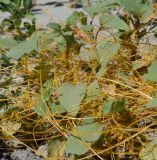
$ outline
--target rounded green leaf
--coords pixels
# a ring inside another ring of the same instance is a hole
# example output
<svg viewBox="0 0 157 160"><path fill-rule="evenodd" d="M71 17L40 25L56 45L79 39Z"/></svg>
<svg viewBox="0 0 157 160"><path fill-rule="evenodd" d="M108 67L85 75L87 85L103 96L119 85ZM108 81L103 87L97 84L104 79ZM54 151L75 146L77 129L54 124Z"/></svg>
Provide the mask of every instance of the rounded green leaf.
<svg viewBox="0 0 157 160"><path fill-rule="evenodd" d="M44 49L46 48L48 52L52 53L51 54L56 56L62 54L66 52L67 47L67 43L65 38L63 38L65 37L61 35L60 32L56 31L52 32L47 32L43 34L42 33L39 41L39 49Z"/></svg>
<svg viewBox="0 0 157 160"><path fill-rule="evenodd" d="M84 32L89 33L93 32L94 28L94 26L92 25L83 25L82 28Z"/></svg>
<svg viewBox="0 0 157 160"><path fill-rule="evenodd" d="M98 43L97 53L97 57L99 61L101 64L101 65L105 66L108 62L114 55L118 53L118 51L120 48L120 43L118 42L112 42L106 41L102 41L99 45Z"/></svg>
<svg viewBox="0 0 157 160"><path fill-rule="evenodd" d="M41 95L38 97L38 99L37 103L34 109L35 113L40 114L38 115L43 116L47 114L48 112L48 105L47 107L46 103Z"/></svg>
<svg viewBox="0 0 157 160"><path fill-rule="evenodd" d="M78 113L79 107L81 103L85 96L86 92L86 85L84 84L79 84L73 85L69 83L65 83L61 85L57 90L57 94L59 95L59 99L60 103L70 115L74 116Z"/></svg>
<svg viewBox="0 0 157 160"><path fill-rule="evenodd" d="M85 142L76 137L72 135L68 138L67 143L65 148L65 152L68 153L80 155L85 154L89 149L88 147L89 143L87 146L87 142Z"/></svg>
<svg viewBox="0 0 157 160"><path fill-rule="evenodd" d="M10 2L10 0L0 0L0 3L9 4Z"/></svg>
<svg viewBox="0 0 157 160"><path fill-rule="evenodd" d="M106 102L105 102L103 106L103 109L102 110L104 114L106 114L110 113L111 110L113 105L115 102L115 100L110 100Z"/></svg>
<svg viewBox="0 0 157 160"><path fill-rule="evenodd" d="M98 140L102 133L102 130L104 126L103 124L96 122L92 122L94 123L90 123L82 125L77 126L76 128L73 132L73 134L80 138L82 140L89 142L94 142Z"/></svg>
<svg viewBox="0 0 157 160"><path fill-rule="evenodd" d="M145 80L149 80L152 81L157 82L157 62L153 63L148 69L148 73L143 76Z"/></svg>
<svg viewBox="0 0 157 160"><path fill-rule="evenodd" d="M145 0L147 1L139 0L134 0L134 2L133 2L130 0L121 0L120 4L122 5L120 6L123 6L125 11L129 12L136 15L140 17L140 22L142 23L144 23L148 22L151 18L152 13L153 15L154 10L153 5L153 1L151 0Z"/></svg>
<svg viewBox="0 0 157 160"><path fill-rule="evenodd" d="M62 105L58 105L54 103L48 102L51 112L55 114L60 114L66 112L66 111Z"/></svg>
<svg viewBox="0 0 157 160"><path fill-rule="evenodd" d="M78 23L76 22L82 22L80 23L85 25L87 22L87 18L83 12L74 11L72 15L71 16L67 18L67 24L70 25L74 26Z"/></svg>
<svg viewBox="0 0 157 160"><path fill-rule="evenodd" d="M126 109L127 101L125 99L117 100L112 99L104 103L103 109L102 110L104 114L107 114L111 112L112 113L117 113L115 112L120 113L126 111Z"/></svg>
<svg viewBox="0 0 157 160"><path fill-rule="evenodd" d="M94 81L88 86L87 91L87 96L92 97L93 96L97 96L99 94L100 90L99 84L97 80Z"/></svg>
<svg viewBox="0 0 157 160"><path fill-rule="evenodd" d="M61 25L57 23L50 23L46 26L48 27L60 32L61 32Z"/></svg>
<svg viewBox="0 0 157 160"><path fill-rule="evenodd" d="M11 48L16 46L19 44L12 38L0 38L0 47L5 48Z"/></svg>
<svg viewBox="0 0 157 160"><path fill-rule="evenodd" d="M128 30L129 29L128 26L119 16L115 15L107 14L105 14L101 16L99 20L100 20L100 24L105 27L113 29L115 29Z"/></svg>
<svg viewBox="0 0 157 160"><path fill-rule="evenodd" d="M96 4L89 7L85 8L85 11L92 17L98 14L98 13L102 11L102 5L99 3Z"/></svg>
<svg viewBox="0 0 157 160"><path fill-rule="evenodd" d="M153 98L155 99L150 100L146 105L147 108L156 108L157 106L157 98Z"/></svg>
<svg viewBox="0 0 157 160"><path fill-rule="evenodd" d="M115 101L115 102L111 108L111 112L114 113L118 112L119 113L125 112L126 111L126 107L127 103L126 99L120 99L122 100Z"/></svg>
<svg viewBox="0 0 157 160"><path fill-rule="evenodd" d="M6 55L6 56L10 58L19 59L26 53L30 53L32 51L37 49L38 48L37 44L38 40L39 37L35 35L33 36L29 39L25 41L10 49L11 50L7 52Z"/></svg>

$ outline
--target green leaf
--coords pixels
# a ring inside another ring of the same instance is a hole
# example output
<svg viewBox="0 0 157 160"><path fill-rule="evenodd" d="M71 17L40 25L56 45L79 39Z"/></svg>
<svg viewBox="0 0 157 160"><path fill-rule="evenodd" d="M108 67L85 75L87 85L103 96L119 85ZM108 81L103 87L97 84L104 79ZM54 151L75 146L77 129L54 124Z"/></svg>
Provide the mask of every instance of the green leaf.
<svg viewBox="0 0 157 160"><path fill-rule="evenodd" d="M35 113L37 113L39 115L43 116L47 114L49 110L47 105L46 104L46 103L42 96L39 96L38 99L37 103L34 109Z"/></svg>
<svg viewBox="0 0 157 160"><path fill-rule="evenodd" d="M65 38L58 32L54 31L56 32L49 32L42 34L40 39L39 42L39 48L41 49L45 49L46 47L47 51L49 51L53 56L57 56L66 52L67 46L67 42Z"/></svg>
<svg viewBox="0 0 157 160"><path fill-rule="evenodd" d="M10 2L10 0L0 0L0 3L9 4Z"/></svg>
<svg viewBox="0 0 157 160"><path fill-rule="evenodd" d="M69 25L76 26L77 22L81 22L81 24L85 25L87 22L87 18L83 12L74 11L72 15L71 16L67 18L67 24Z"/></svg>
<svg viewBox="0 0 157 160"><path fill-rule="evenodd" d="M97 80L94 81L88 86L87 91L87 96L92 97L93 96L97 96L99 94L100 90L99 84Z"/></svg>
<svg viewBox="0 0 157 160"><path fill-rule="evenodd" d="M139 155L140 159L143 160L157 160L157 145L151 142L149 142L144 146L143 147L140 152Z"/></svg>
<svg viewBox="0 0 157 160"><path fill-rule="evenodd" d="M24 7L27 11L31 11L30 10L32 6L32 0L23 0L23 5Z"/></svg>
<svg viewBox="0 0 157 160"><path fill-rule="evenodd" d="M127 101L125 99L117 100L112 99L110 100L106 102L105 102L102 110L104 114L113 113L118 113L116 112L120 113L126 111L126 109Z"/></svg>
<svg viewBox="0 0 157 160"><path fill-rule="evenodd" d="M145 64L143 61L134 61L133 64L133 70L139 69L140 68L146 65Z"/></svg>
<svg viewBox="0 0 157 160"><path fill-rule="evenodd" d="M98 59L102 66L103 64L103 66L107 65L108 61L116 54L117 54L119 49L120 49L120 43L118 42L112 42L102 41L99 45L98 43L97 55Z"/></svg>
<svg viewBox="0 0 157 160"><path fill-rule="evenodd" d="M9 0L14 3L14 5L20 6L22 0Z"/></svg>
<svg viewBox="0 0 157 160"><path fill-rule="evenodd" d="M102 1L103 5L111 7L111 5L118 5L119 7L120 3L120 0L105 0L103 3Z"/></svg>
<svg viewBox="0 0 157 160"><path fill-rule="evenodd" d="M98 14L98 13L102 11L102 5L99 3L96 4L89 7L85 8L85 11L92 17L93 17Z"/></svg>
<svg viewBox="0 0 157 160"><path fill-rule="evenodd" d="M86 115L80 125L84 125L94 123L95 122L95 118L87 116Z"/></svg>
<svg viewBox="0 0 157 160"><path fill-rule="evenodd" d="M93 123L89 123L82 125L77 126L75 130L71 133L74 135L84 141L91 142L96 142L98 140L102 133L102 130L104 126L103 124L96 122L91 122Z"/></svg>
<svg viewBox="0 0 157 160"><path fill-rule="evenodd" d="M148 8L141 16L141 20L140 21L141 23L145 23L149 21L151 18L151 16L154 12L153 5L152 5L149 7Z"/></svg>
<svg viewBox="0 0 157 160"><path fill-rule="evenodd" d="M52 96L54 90L52 86L52 82L49 80L47 80L43 85L43 86L40 91L41 95L45 98L43 99L48 102L49 101L51 96ZM46 69L48 69L48 66L46 66ZM44 72L46 72L45 69Z"/></svg>
<svg viewBox="0 0 157 160"><path fill-rule="evenodd" d="M61 32L61 25L57 23L50 23L46 26L53 29L59 32Z"/></svg>
<svg viewBox="0 0 157 160"><path fill-rule="evenodd" d="M88 145L89 145L87 142L85 142L76 137L72 135L68 138L65 150L66 153L68 153L80 155L84 154L89 150ZM86 144L87 144L88 144L87 146Z"/></svg>
<svg viewBox="0 0 157 160"><path fill-rule="evenodd" d="M128 30L129 29L128 26L119 16L115 15L107 14L107 13L103 15L102 15L99 20L100 20L101 27L102 26L108 28L115 29Z"/></svg>
<svg viewBox="0 0 157 160"><path fill-rule="evenodd" d="M115 102L115 100L110 100L106 102L105 102L103 106L103 109L102 110L104 114L106 114L110 113L111 110L113 105Z"/></svg>
<svg viewBox="0 0 157 160"><path fill-rule="evenodd" d="M62 105L56 105L58 104L48 102L50 108L52 113L56 114L60 114L66 112L66 111Z"/></svg>
<svg viewBox="0 0 157 160"><path fill-rule="evenodd" d="M106 68L106 66L113 56L118 53L118 51L120 48L120 44L117 40L116 42L102 41L102 43L101 41L99 45L98 43L98 47L96 53L97 54L97 58L99 62L101 65L101 66L97 73L96 72L96 77L99 78L100 78L104 75Z"/></svg>
<svg viewBox="0 0 157 160"><path fill-rule="evenodd" d="M125 99L121 99L121 100L116 101L111 108L111 112L114 113L118 112L119 113L125 112L126 110L127 101Z"/></svg>
<svg viewBox="0 0 157 160"><path fill-rule="evenodd" d="M142 0L134 0L134 2L133 2L130 0L121 0L121 5L124 6L125 10L127 10L127 11L137 15L141 15L146 13L146 12L151 12L149 11L154 8L152 8L152 3L148 2L150 3L147 2L149 1L145 2ZM150 15L147 13L148 15L146 16Z"/></svg>
<svg viewBox="0 0 157 160"><path fill-rule="evenodd" d="M61 158L62 157L63 157L65 149L66 141L64 141L57 139L53 139L49 141L48 144L48 159L51 158L52 160L52 158L56 160L60 160Z"/></svg>
<svg viewBox="0 0 157 160"><path fill-rule="evenodd" d="M85 8L85 11L92 17L93 17L99 14L100 13L104 13L104 12L109 10L112 6L121 4L119 2L119 0L106 0L100 3L101 2L99 2L91 6Z"/></svg>
<svg viewBox="0 0 157 160"><path fill-rule="evenodd" d="M94 28L94 26L90 25L83 25L82 28L84 32L89 33L93 32Z"/></svg>
<svg viewBox="0 0 157 160"><path fill-rule="evenodd" d="M157 27L156 27L151 30L153 33L157 33Z"/></svg>
<svg viewBox="0 0 157 160"><path fill-rule="evenodd" d="M150 100L146 105L147 108L156 108L157 106L157 98L153 98L155 99Z"/></svg>
<svg viewBox="0 0 157 160"><path fill-rule="evenodd" d="M10 51L6 53L6 56L10 58L19 59L26 53L30 53L32 51L37 49L38 36L32 36L31 38L27 40L12 48L11 49Z"/></svg>
<svg viewBox="0 0 157 160"><path fill-rule="evenodd" d="M81 103L85 96L86 92L86 85L84 84L79 84L73 85L69 83L65 83L61 85L57 90L57 94L59 95L59 99L60 103L66 110L70 115L74 116L78 113L79 107Z"/></svg>
<svg viewBox="0 0 157 160"><path fill-rule="evenodd" d="M143 76L145 80L149 80L152 81L157 82L157 62L156 62L152 64L151 65L148 69L148 73Z"/></svg>
<svg viewBox="0 0 157 160"><path fill-rule="evenodd" d="M11 48L16 46L19 44L12 38L0 38L0 47L3 48Z"/></svg>

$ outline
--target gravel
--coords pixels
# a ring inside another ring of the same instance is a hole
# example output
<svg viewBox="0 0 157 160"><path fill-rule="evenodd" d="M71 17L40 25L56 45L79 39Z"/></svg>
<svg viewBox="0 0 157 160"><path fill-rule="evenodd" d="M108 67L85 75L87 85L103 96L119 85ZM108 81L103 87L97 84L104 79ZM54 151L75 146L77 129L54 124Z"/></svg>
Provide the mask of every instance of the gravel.
<svg viewBox="0 0 157 160"><path fill-rule="evenodd" d="M44 159L37 156L29 150L28 149L26 150L21 150L17 149L19 150L14 150L14 151L10 156L12 160L42 160Z"/></svg>

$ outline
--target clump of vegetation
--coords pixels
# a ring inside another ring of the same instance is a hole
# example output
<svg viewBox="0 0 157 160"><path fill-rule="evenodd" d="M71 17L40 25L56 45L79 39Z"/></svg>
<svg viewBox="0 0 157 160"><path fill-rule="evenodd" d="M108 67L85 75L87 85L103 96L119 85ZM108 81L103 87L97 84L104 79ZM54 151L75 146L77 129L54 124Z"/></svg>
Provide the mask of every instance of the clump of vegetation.
<svg viewBox="0 0 157 160"><path fill-rule="evenodd" d="M50 23L47 31L40 32L36 31L33 35L20 43L12 38L0 38L1 56L1 90L0 94L1 98L1 107L0 118L1 136L5 139L15 139L18 143L27 147L47 160L74 159L102 159L134 159L149 160L156 159L157 155L156 138L156 114L157 100L156 96L157 86L156 87L157 77L156 47L149 37L153 37L156 41L156 5L150 0L136 0L133 2L129 0L105 0L89 7L85 8L85 12L75 12L67 19L65 24ZM44 143L48 143L48 154L44 155L38 148ZM123 9L114 15L113 10ZM99 20L99 25L95 25L95 20Z"/></svg>
<svg viewBox="0 0 157 160"><path fill-rule="evenodd" d="M7 32L11 32L16 35L15 36L14 38L17 40L21 41L23 40L32 34L35 30L35 19L34 15L30 12L32 5L32 0L1 0L0 3L0 11L8 13L10 15L9 18L4 18L2 22L1 23L0 27L2 31Z"/></svg>

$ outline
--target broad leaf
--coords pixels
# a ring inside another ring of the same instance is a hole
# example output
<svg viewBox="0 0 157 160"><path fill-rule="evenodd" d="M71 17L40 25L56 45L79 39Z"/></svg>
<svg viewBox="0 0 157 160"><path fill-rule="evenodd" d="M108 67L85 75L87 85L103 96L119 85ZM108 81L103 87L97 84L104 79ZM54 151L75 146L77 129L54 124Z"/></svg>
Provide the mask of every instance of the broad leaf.
<svg viewBox="0 0 157 160"><path fill-rule="evenodd" d="M102 133L102 130L104 126L103 124L96 122L92 122L90 123L84 124L77 126L75 130L74 130L72 134L84 141L91 142L96 142L98 140Z"/></svg>
<svg viewBox="0 0 157 160"><path fill-rule="evenodd" d="M65 38L60 34L61 33L57 31L57 32L55 31L53 32L49 32L42 34L40 39L39 40L39 49L44 49L46 48L48 52L50 52L53 56L56 55L56 56L62 54L66 52L67 46L67 42Z"/></svg>
<svg viewBox="0 0 157 160"><path fill-rule="evenodd" d="M106 102L105 102L103 106L103 109L102 110L104 114L106 114L110 113L111 110L113 105L115 102L115 100L110 100Z"/></svg>
<svg viewBox="0 0 157 160"><path fill-rule="evenodd" d="M66 112L66 111L62 105L56 105L58 104L48 102L51 112L55 114L60 114Z"/></svg>
<svg viewBox="0 0 157 160"><path fill-rule="evenodd" d="M0 47L3 48L11 48L16 46L19 44L12 38L0 38Z"/></svg>
<svg viewBox="0 0 157 160"><path fill-rule="evenodd" d="M118 42L110 42L102 41L99 45L98 43L97 56L97 57L102 66L106 66L109 61L114 55L118 53L118 51L120 48L120 43Z"/></svg>
<svg viewBox="0 0 157 160"><path fill-rule="evenodd" d="M102 2L103 5L111 7L111 5L118 5L119 7L120 3L120 0L106 0Z"/></svg>
<svg viewBox="0 0 157 160"><path fill-rule="evenodd" d="M114 15L108 14L107 13L105 14L102 16L101 16L99 20L100 20L101 27L102 26L108 28L115 29L128 30L129 29L127 24L117 15Z"/></svg>
<svg viewBox="0 0 157 160"><path fill-rule="evenodd" d="M43 85L43 86L40 91L40 92L44 98L45 101L49 101L51 96L52 96L54 90L52 86L52 82L49 80L47 80ZM47 66L47 68L48 68L48 67Z"/></svg>
<svg viewBox="0 0 157 160"><path fill-rule="evenodd" d="M111 42L103 41L99 44L98 45L97 54L99 59L102 64L106 63L104 64L106 64L111 57L116 54L117 54L119 49L120 49L120 45L119 42Z"/></svg>
<svg viewBox="0 0 157 160"><path fill-rule="evenodd" d="M40 115L43 116L47 114L49 109L48 110L48 106L47 106L45 101L42 96L39 96L38 99L37 103L34 109L35 112Z"/></svg>
<svg viewBox="0 0 157 160"><path fill-rule="evenodd" d="M89 150L88 146L89 144L88 143L83 141L76 137L72 135L68 138L65 150L66 153L68 153L80 155L84 154Z"/></svg>
<svg viewBox="0 0 157 160"><path fill-rule="evenodd" d="M140 19L141 23L145 23L149 21L151 18L151 16L154 12L153 5L150 5L146 11L141 15L141 21Z"/></svg>
<svg viewBox="0 0 157 160"><path fill-rule="evenodd" d="M61 32L61 25L57 23L50 23L46 26L53 29L59 32Z"/></svg>
<svg viewBox="0 0 157 160"><path fill-rule="evenodd" d="M140 15L141 16L146 13L147 16L149 16L153 11L152 8L153 10L152 6L152 3L149 2L148 4L148 1L144 2L143 0L134 0L134 2L133 2L130 0L121 0L121 5L124 6L125 10L127 10L127 11L137 15ZM144 16L143 19L147 17L146 16ZM150 12L151 10L151 13Z"/></svg>
<svg viewBox="0 0 157 160"><path fill-rule="evenodd" d="M124 99L120 99L122 100L110 100L104 103L103 109L102 110L104 114L113 113L117 113L115 112L120 113L126 111L126 109L127 101Z"/></svg>
<svg viewBox="0 0 157 160"><path fill-rule="evenodd" d="M111 109L112 114L113 113L117 113L115 112L121 113L126 111L127 101L125 99L121 99L121 100L116 101L113 105Z"/></svg>
<svg viewBox="0 0 157 160"><path fill-rule="evenodd" d="M148 73L143 76L145 80L149 80L152 81L157 82L157 62L153 63L148 69Z"/></svg>
<svg viewBox="0 0 157 160"><path fill-rule="evenodd" d="M76 26L77 22L79 22L84 25L87 23L87 18L83 12L74 11L72 15L71 16L67 18L67 24L69 25Z"/></svg>
<svg viewBox="0 0 157 160"><path fill-rule="evenodd" d="M32 4L32 0L23 0L23 4L24 8L28 11L30 11Z"/></svg>
<svg viewBox="0 0 157 160"><path fill-rule="evenodd" d="M100 13L104 13L104 12L109 10L109 9L115 5L115 6L120 4L119 1L120 0L106 0L100 3L101 2L99 2L89 7L85 8L85 11L92 17L93 17L99 14Z"/></svg>
<svg viewBox="0 0 157 160"><path fill-rule="evenodd" d="M99 94L100 90L99 84L97 80L94 81L88 86L87 91L87 96L93 97L91 96L97 96Z"/></svg>
<svg viewBox="0 0 157 160"><path fill-rule="evenodd" d="M145 66L145 62L141 61L134 61L133 64L133 70L139 69L140 68L144 66Z"/></svg>
<svg viewBox="0 0 157 160"><path fill-rule="evenodd" d="M27 40L12 48L11 49L10 51L6 53L6 56L10 58L19 59L26 53L28 53L32 52L32 51L37 49L38 36L32 36L31 38Z"/></svg>
<svg viewBox="0 0 157 160"><path fill-rule="evenodd" d="M90 25L83 25L82 28L84 32L89 33L93 32L94 28L94 26Z"/></svg>
<svg viewBox="0 0 157 160"><path fill-rule="evenodd" d="M60 103L70 115L74 116L78 113L79 107L81 103L85 96L86 90L86 85L84 84L79 84L73 85L69 83L65 83L61 85L57 90L57 94L59 95L59 99Z"/></svg>
<svg viewBox="0 0 157 160"><path fill-rule="evenodd" d="M106 69L106 65L101 65L101 68L97 71L96 76L97 78L101 78L104 74Z"/></svg>
<svg viewBox="0 0 157 160"><path fill-rule="evenodd" d="M157 106L157 98L153 98L155 99L150 100L146 105L147 108L156 108Z"/></svg>
<svg viewBox="0 0 157 160"><path fill-rule="evenodd" d="M93 17L98 14L98 13L102 11L102 5L99 3L96 4L89 7L85 8L85 11L89 13L88 14L92 17Z"/></svg>
<svg viewBox="0 0 157 160"><path fill-rule="evenodd" d="M97 53L97 58L99 62L101 65L101 66L97 73L96 74L97 78L99 78L103 76L105 72L106 68L106 66L110 60L111 60L113 56L117 54L119 49L120 49L120 43L118 41L114 42L107 41L103 41L99 43L97 48L96 55Z"/></svg>
<svg viewBox="0 0 157 160"><path fill-rule="evenodd" d="M0 3L9 4L10 2L10 0L0 0Z"/></svg>

